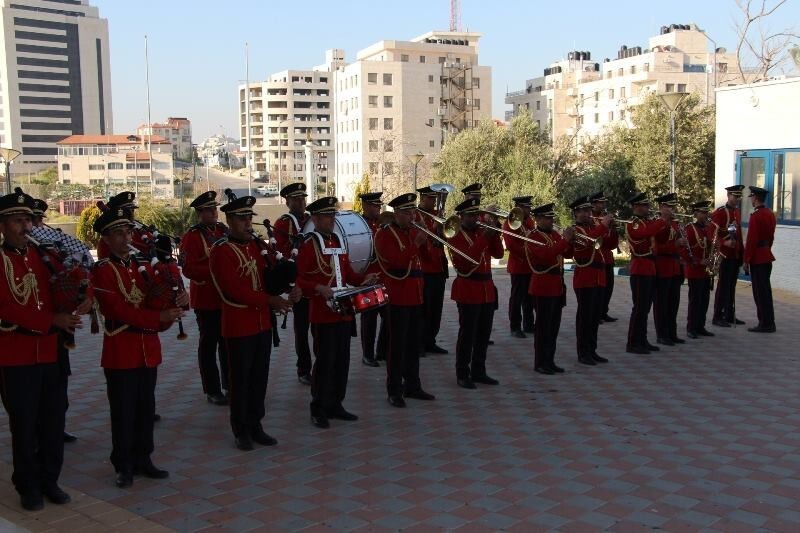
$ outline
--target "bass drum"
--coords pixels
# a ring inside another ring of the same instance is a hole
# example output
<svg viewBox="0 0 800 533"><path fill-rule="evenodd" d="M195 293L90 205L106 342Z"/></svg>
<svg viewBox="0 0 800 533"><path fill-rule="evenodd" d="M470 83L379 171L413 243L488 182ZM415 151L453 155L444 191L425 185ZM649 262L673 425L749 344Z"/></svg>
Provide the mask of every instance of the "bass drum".
<svg viewBox="0 0 800 533"><path fill-rule="evenodd" d="M356 273L364 273L368 267L373 253L373 234L366 220L360 215L352 211L336 211L334 233L339 236L342 246L347 252L351 266ZM310 218L302 229L302 233L306 234L316 230L313 222Z"/></svg>

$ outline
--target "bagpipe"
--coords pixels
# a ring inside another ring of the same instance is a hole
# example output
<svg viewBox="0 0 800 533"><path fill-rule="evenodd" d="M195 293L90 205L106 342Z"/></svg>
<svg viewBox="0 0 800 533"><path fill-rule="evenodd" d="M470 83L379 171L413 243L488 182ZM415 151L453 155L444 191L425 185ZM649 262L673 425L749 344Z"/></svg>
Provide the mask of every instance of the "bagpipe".
<svg viewBox="0 0 800 533"><path fill-rule="evenodd" d="M157 241L160 237L164 237L170 240L170 247L174 246L179 247L181 238L177 236L173 236L161 233L154 225L147 225L134 218L130 218L133 225L132 238L132 244L138 251L140 256L144 257L149 261L157 256L156 249L157 245ZM100 200L95 203L101 212L105 212L110 208L104 201Z"/></svg>

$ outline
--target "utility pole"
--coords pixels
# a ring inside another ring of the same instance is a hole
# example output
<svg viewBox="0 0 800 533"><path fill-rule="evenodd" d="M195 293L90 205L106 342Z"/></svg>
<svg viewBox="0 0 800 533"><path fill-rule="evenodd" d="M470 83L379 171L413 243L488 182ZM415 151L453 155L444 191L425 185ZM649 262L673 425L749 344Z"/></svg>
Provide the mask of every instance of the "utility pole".
<svg viewBox="0 0 800 533"><path fill-rule="evenodd" d="M252 196L252 158L253 156L251 140L251 133L250 116L251 112L250 107L249 67L249 46L247 42L245 44L246 80L246 122L247 155L248 181L248 195Z"/></svg>
<svg viewBox="0 0 800 533"><path fill-rule="evenodd" d="M148 38L146 34L144 37L145 41L146 80L147 104L148 136L148 145L149 177L151 188L151 198L155 196L154 193L153 167L152 158L152 127L151 116L150 93L149 66L148 43ZM138 179L137 181L137 187L138 185ZM138 167L138 161L137 164L137 169Z"/></svg>

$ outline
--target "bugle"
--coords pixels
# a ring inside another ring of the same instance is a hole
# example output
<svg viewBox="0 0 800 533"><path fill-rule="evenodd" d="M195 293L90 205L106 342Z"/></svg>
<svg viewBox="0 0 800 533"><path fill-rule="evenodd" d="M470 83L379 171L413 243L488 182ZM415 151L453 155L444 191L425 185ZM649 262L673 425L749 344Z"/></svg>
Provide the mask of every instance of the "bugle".
<svg viewBox="0 0 800 533"><path fill-rule="evenodd" d="M574 237L582 241L586 244L590 245L596 250L601 249L603 242L603 237L598 237L594 238L582 233L578 231L574 231ZM553 227L558 233L563 233L563 229L558 226L554 224Z"/></svg>
<svg viewBox="0 0 800 533"><path fill-rule="evenodd" d="M423 226L411 220L410 225L434 239L453 252L457 253L476 266L480 263L457 248L451 245L443 239ZM395 221L395 216L394 212L388 211L384 211L379 216L379 221L381 225L389 224ZM453 224L453 221L460 223L456 215L445 220L430 214L425 213L436 219L445 226L445 234L447 237L447 226ZM453 231L449 238L455 235L456 231Z"/></svg>

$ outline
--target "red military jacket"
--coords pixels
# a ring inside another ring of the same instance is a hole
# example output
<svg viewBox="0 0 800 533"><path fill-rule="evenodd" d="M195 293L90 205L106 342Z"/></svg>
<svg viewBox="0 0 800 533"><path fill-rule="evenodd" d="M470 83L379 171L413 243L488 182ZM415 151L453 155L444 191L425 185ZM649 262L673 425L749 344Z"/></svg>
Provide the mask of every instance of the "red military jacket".
<svg viewBox="0 0 800 533"><path fill-rule="evenodd" d="M101 367L109 369L129 369L145 367L151 368L159 365L162 361L162 354L158 331L168 325L160 323L159 316L161 311L148 308L146 297L149 282L144 279L152 280L154 275L153 270L147 262L137 263L129 258L123 259L113 256L95 263L92 275L92 281L100 310L105 320ZM144 276L138 269L144 269Z"/></svg>
<svg viewBox="0 0 800 533"><path fill-rule="evenodd" d="M714 211L711 216L711 220L718 225L718 240L722 255L727 258L742 259L744 250L741 223L741 212L739 208L733 208L725 204ZM733 235L729 234L728 228L731 224L735 225L736 231ZM735 243L735 247L726 246L726 241Z"/></svg>
<svg viewBox="0 0 800 533"><path fill-rule="evenodd" d="M563 270L564 258L572 256L572 249L569 242L565 240L557 231L545 232L535 228L527 236L546 245L541 246L525 242L526 258L532 273L528 289L528 293L533 296L544 297L560 297L564 295Z"/></svg>
<svg viewBox="0 0 800 533"><path fill-rule="evenodd" d="M268 262L265 243L254 237L242 242L229 236L216 242L211 250L210 261L210 269L212 280L222 301L222 336L226 338L252 336L271 329L271 311L268 294L265 289L265 272Z"/></svg>
<svg viewBox="0 0 800 533"><path fill-rule="evenodd" d="M634 220L626 224L626 238L628 242L631 253L631 258L630 275L656 276L656 259L654 253L654 241L655 236L663 232L669 232L668 227L666 222L661 219L645 220L634 216Z"/></svg>
<svg viewBox="0 0 800 533"><path fill-rule="evenodd" d="M149 258L153 256L153 247L155 240L154 234L137 226L132 229L132 240L131 244L145 257ZM97 242L97 253L98 259L105 259L111 256L110 250L108 246L102 238Z"/></svg>
<svg viewBox="0 0 800 533"><path fill-rule="evenodd" d="M603 237L603 243L599 251L602 260L605 265L615 265L614 252L619 246L619 236L613 225L612 225L607 235ZM599 222L595 221L595 225L601 225Z"/></svg>
<svg viewBox="0 0 800 533"><path fill-rule="evenodd" d="M202 310L216 310L221 309L221 301L217 290L212 281L210 267L210 252L214 243L226 235L227 229L223 223L217 223L212 227L198 224L189 229L181 240L181 254L183 258L183 273L190 281L189 291L192 308Z"/></svg>
<svg viewBox="0 0 800 533"><path fill-rule="evenodd" d="M420 255L420 260L423 274L439 274L445 271L447 263L443 245L430 237L424 245L425 253ZM418 213L416 218L416 222L422 225L431 232L441 237L440 225L435 220L428 216Z"/></svg>
<svg viewBox="0 0 800 533"><path fill-rule="evenodd" d="M297 259L297 286L301 288L304 296L310 299L310 306L309 319L311 324L331 323L352 321L352 316L348 314L340 314L332 310L325 298L317 293L316 286L321 285L336 286L336 279L333 255L323 255L318 237L314 234L301 246ZM347 284L357 286L363 282L365 275L354 273L349 261L347 253L345 253L338 256L343 285ZM337 248L341 246L337 234L324 236L320 234L325 248Z"/></svg>
<svg viewBox="0 0 800 533"><path fill-rule="evenodd" d="M596 249L591 245L576 237L573 243L573 255L575 267L573 278L573 288L577 289L581 288L606 287L605 263L601 251ZM610 230L601 224L586 223L585 225L575 225L575 234L581 233L592 238L606 238Z"/></svg>
<svg viewBox="0 0 800 533"><path fill-rule="evenodd" d="M471 231L463 228L454 236L448 240L449 244L465 253L470 257L479 262L477 266L469 262L457 253L451 252L451 260L458 276L452 283L451 299L461 304L476 304L493 303L495 299L495 294L491 271L491 258L503 258L504 251L499 232L477 228ZM487 231L491 231L491 235L487 235Z"/></svg>
<svg viewBox="0 0 800 533"><path fill-rule="evenodd" d="M377 232L380 228L380 226L377 219L370 219L363 217L367 223L372 233L373 237L373 251L371 259L370 257L370 262L365 271L365 274L374 273L381 273L381 269L375 252L376 240L376 236Z"/></svg>
<svg viewBox="0 0 800 533"><path fill-rule="evenodd" d="M302 217L298 218L290 213L286 213L280 217L273 225L274 231L274 237L276 241L276 249L280 252L289 259L293 246L291 238L301 232L305 224L310 218L309 213L303 213Z"/></svg>
<svg viewBox="0 0 800 533"><path fill-rule="evenodd" d="M744 250L744 262L750 264L761 264L773 262L775 258L771 251L776 227L776 219L774 214L770 209L765 206L759 206L754 209L749 218L746 242Z"/></svg>
<svg viewBox="0 0 800 533"><path fill-rule="evenodd" d="M376 234L375 249L381 273L381 280L386 287L391 305L406 306L412 306L421 305L423 301L423 273L421 269L421 257L428 252L426 244L418 247L413 243L418 231L411 227L404 229L395 224L390 224L380 229Z"/></svg>
<svg viewBox="0 0 800 533"><path fill-rule="evenodd" d="M675 241L681 237L679 230L678 221L672 220L666 231L661 232L656 235L654 251L656 256L656 262L657 276L660 278L668 278L681 275L681 250Z"/></svg>
<svg viewBox="0 0 800 533"><path fill-rule="evenodd" d="M509 235L503 234L502 238L509 253L507 268L508 274L531 274L531 269L525 252L526 246L526 241L513 237ZM530 231L534 229L535 223L531 217L526 217L522 226L515 231L511 229L507 219L503 224L502 229L524 236Z"/></svg>
<svg viewBox="0 0 800 533"><path fill-rule="evenodd" d="M27 245L22 251L3 244L0 254L2 278L0 276L0 346L0 367L11 366L21 366L56 362L58 335L53 326L54 313L49 280L51 275L38 251Z"/></svg>
<svg viewBox="0 0 800 533"><path fill-rule="evenodd" d="M714 252L711 248L711 244L717 227L712 223L702 225L696 222L685 225L687 237L688 247L681 250L681 254L686 265L685 274L688 279L704 279L709 277L703 261L712 258Z"/></svg>

